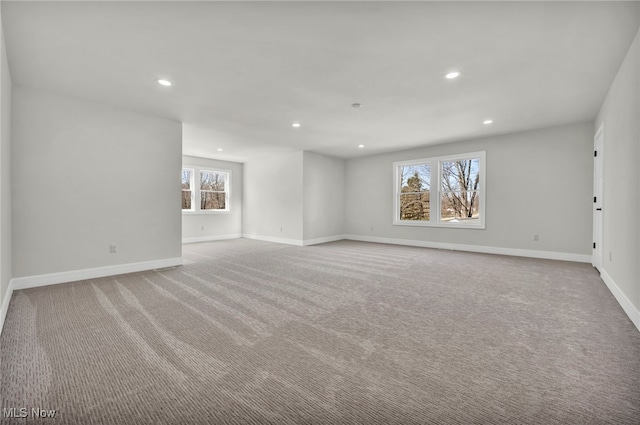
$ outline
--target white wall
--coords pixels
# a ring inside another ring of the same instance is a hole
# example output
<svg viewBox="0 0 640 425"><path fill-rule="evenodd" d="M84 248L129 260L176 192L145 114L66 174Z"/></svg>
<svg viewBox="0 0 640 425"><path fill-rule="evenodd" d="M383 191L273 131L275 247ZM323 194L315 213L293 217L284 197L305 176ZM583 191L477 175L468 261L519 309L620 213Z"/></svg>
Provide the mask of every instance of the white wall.
<svg viewBox="0 0 640 425"><path fill-rule="evenodd" d="M0 74L0 196L0 306L5 306L5 297L12 276L11 263L11 172L10 164L11 160L11 107L12 89L1 18L0 20L0 59L1 63ZM2 312L0 313L0 330L3 322Z"/></svg>
<svg viewBox="0 0 640 425"><path fill-rule="evenodd" d="M458 142L348 160L346 164L346 212L345 233L366 238L385 238L533 251L564 253L568 259L578 256L583 259L591 254L592 232L591 225L593 123L581 123L477 140ZM452 229L393 225L393 162L476 151L486 151L486 229ZM533 234L539 234L539 241L533 241Z"/></svg>
<svg viewBox="0 0 640 425"><path fill-rule="evenodd" d="M262 239L297 244L302 244L303 236L303 153L299 151L251 160L244 164L243 189L243 236L248 237L258 237Z"/></svg>
<svg viewBox="0 0 640 425"><path fill-rule="evenodd" d="M311 152L303 152L303 195L304 199L303 210L304 217L303 224L303 236L305 243L318 239L334 238L344 234L344 194L345 160Z"/></svg>
<svg viewBox="0 0 640 425"><path fill-rule="evenodd" d="M607 95L595 122L595 129L604 123L603 194L603 257L602 274L606 282L615 284L635 309L636 324L640 329L640 250L640 191L640 174L639 170L640 154L640 31L636 36Z"/></svg>
<svg viewBox="0 0 640 425"><path fill-rule="evenodd" d="M181 256L180 172L181 168L181 123L22 87L14 86L12 124L12 158L13 276L20 277L176 258ZM108 246L113 243L118 244L118 252L110 255Z"/></svg>
<svg viewBox="0 0 640 425"><path fill-rule="evenodd" d="M184 242L192 242L240 237L242 233L242 206L243 164L239 163L189 156L183 156L183 168L198 168L208 170L225 170L230 171L230 212L224 212L182 213L182 237Z"/></svg>

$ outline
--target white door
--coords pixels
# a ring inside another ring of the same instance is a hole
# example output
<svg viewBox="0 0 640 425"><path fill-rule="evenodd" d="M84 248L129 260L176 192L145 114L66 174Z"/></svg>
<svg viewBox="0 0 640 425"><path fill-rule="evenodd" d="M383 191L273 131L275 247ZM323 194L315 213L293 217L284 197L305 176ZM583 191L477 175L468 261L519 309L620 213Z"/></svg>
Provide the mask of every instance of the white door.
<svg viewBox="0 0 640 425"><path fill-rule="evenodd" d="M602 124L595 135L594 142L594 191L593 214L593 245L592 264L600 271L602 270L603 252L602 246L603 238L602 232L603 228L603 212L602 208L603 204L603 148L604 124Z"/></svg>

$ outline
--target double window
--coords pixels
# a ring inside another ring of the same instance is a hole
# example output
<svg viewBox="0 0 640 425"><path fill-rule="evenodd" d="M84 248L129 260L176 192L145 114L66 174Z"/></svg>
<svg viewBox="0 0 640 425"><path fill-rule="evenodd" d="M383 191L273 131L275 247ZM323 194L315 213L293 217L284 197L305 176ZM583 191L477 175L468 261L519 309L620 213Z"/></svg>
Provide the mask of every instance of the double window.
<svg viewBox="0 0 640 425"><path fill-rule="evenodd" d="M225 212L229 211L229 193L230 171L208 170L193 168L182 168L182 212Z"/></svg>
<svg viewBox="0 0 640 425"><path fill-rule="evenodd" d="M409 225L472 228L485 228L484 200L485 190L485 151L459 155L429 158L394 163L395 188L394 201L394 225Z"/></svg>

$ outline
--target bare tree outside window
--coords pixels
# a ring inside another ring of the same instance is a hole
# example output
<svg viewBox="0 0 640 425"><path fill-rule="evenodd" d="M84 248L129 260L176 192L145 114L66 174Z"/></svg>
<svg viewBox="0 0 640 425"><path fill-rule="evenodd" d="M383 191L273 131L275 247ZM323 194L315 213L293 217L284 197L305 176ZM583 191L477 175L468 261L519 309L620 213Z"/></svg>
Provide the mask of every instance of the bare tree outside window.
<svg viewBox="0 0 640 425"><path fill-rule="evenodd" d="M480 160L477 158L453 161L442 161L441 166L441 220L449 222L479 220L479 198L478 194L479 186L479 168Z"/></svg>
<svg viewBox="0 0 640 425"><path fill-rule="evenodd" d="M192 179L193 171L189 169L182 169L182 210L192 210L192 202L193 196L192 187Z"/></svg>
<svg viewBox="0 0 640 425"><path fill-rule="evenodd" d="M206 171L202 171L200 174L200 210L226 210L226 173L221 173Z"/></svg>

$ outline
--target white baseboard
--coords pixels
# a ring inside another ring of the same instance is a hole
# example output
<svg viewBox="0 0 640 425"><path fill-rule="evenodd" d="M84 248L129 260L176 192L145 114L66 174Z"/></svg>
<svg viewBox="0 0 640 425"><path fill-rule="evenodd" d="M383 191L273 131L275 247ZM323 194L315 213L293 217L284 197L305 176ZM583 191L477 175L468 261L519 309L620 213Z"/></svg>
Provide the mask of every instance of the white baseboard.
<svg viewBox="0 0 640 425"><path fill-rule="evenodd" d="M344 235L345 239L360 241L401 245L453 250L504 255L568 261L591 263L592 256L579 254L519 249L497 247L469 245L416 240L400 239L357 235Z"/></svg>
<svg viewBox="0 0 640 425"><path fill-rule="evenodd" d="M345 235L338 235L327 237L312 239L301 240L272 237L267 236L255 235L243 234L242 237L244 238L263 241L283 244L299 246L306 246L330 242L341 240L345 239Z"/></svg>
<svg viewBox="0 0 640 425"><path fill-rule="evenodd" d="M264 241L299 246L305 246L341 240L345 239L359 241L432 248L474 252L545 259L568 261L587 263L591 263L592 259L591 255L546 251L528 250L509 248L447 243L417 240L402 239L357 235L338 235L322 238L302 240L280 238L256 235L243 234L242 237L245 238Z"/></svg>
<svg viewBox="0 0 640 425"><path fill-rule="evenodd" d="M206 236L201 237L197 237L183 238L181 243L185 244L205 242L233 239L237 239L242 237L242 234L230 234L226 235Z"/></svg>
<svg viewBox="0 0 640 425"><path fill-rule="evenodd" d="M8 312L9 304L14 290L13 285L13 281L10 281L4 298L2 301L0 308L0 335L2 332L6 316Z"/></svg>
<svg viewBox="0 0 640 425"><path fill-rule="evenodd" d="M303 245L306 246L319 244L337 241L339 240L343 240L346 238L345 235L334 235L336 236L322 237L324 238L307 239L303 240Z"/></svg>
<svg viewBox="0 0 640 425"><path fill-rule="evenodd" d="M265 236L257 235L243 234L242 237L244 238L262 241L269 242L284 244L290 245L301 246L304 244L302 240L282 238Z"/></svg>
<svg viewBox="0 0 640 425"><path fill-rule="evenodd" d="M640 332L640 311L636 308L622 291L612 278L608 275L606 271L601 270L601 277L607 286L610 291L614 296L625 312L630 319Z"/></svg>
<svg viewBox="0 0 640 425"><path fill-rule="evenodd" d="M183 261L181 257L172 258L135 263L101 267L89 269L77 270L55 273L14 278L11 281L14 290L18 290L69 282L83 280L136 272L176 266L182 265Z"/></svg>

